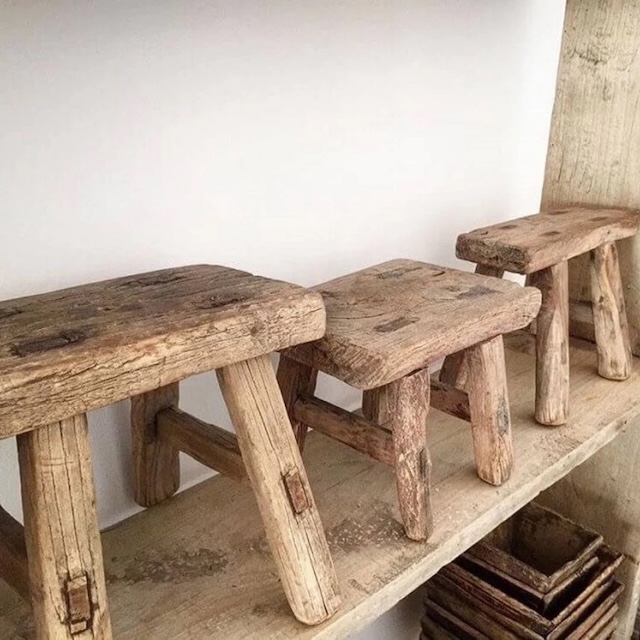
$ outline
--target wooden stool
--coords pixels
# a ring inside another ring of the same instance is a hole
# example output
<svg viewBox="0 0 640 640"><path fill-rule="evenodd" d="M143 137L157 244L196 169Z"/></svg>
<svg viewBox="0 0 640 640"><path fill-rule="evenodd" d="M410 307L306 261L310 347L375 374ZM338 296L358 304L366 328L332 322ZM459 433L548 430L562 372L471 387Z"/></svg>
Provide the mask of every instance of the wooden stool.
<svg viewBox="0 0 640 640"><path fill-rule="evenodd" d="M281 357L278 377L300 447L309 426L395 468L400 509L408 537L417 540L426 539L433 528L429 496L430 460L427 446L426 421L430 399L429 364L457 351L466 350L470 365L468 394L435 382L431 402L437 408L471 421L478 475L485 481L498 486L509 478L513 460L502 334L526 326L539 310L540 294L533 288L523 289L515 284L408 260L393 260L315 287L323 296L327 310L327 334L316 342L288 349ZM363 418L314 397L316 373L321 370L363 391Z"/></svg>
<svg viewBox="0 0 640 640"><path fill-rule="evenodd" d="M0 511L0 568L1 576L32 601L37 638L111 638L85 412L133 396L132 418L136 500L146 506L170 497L179 486L178 454L181 449L219 471L251 482L286 594L297 618L315 624L329 617L338 606L337 585L324 533L268 354L288 346L320 337L324 333L325 313L320 295L301 288L218 266L193 266L122 278L0 304L0 438L17 435L25 521L24 529L5 512ZM178 380L215 368L238 438L178 410Z"/></svg>
<svg viewBox="0 0 640 640"><path fill-rule="evenodd" d="M536 322L536 398L535 417L539 423L552 426L567 423L569 409L569 318L568 259L591 251L591 291L594 326L598 357L598 372L602 377L613 380L623 380L629 377L632 367L632 356L615 241L635 235L638 230L638 217L634 212L622 210L604 210L568 209L529 216L476 230L458 237L456 253L459 258L478 263L477 271L501 277L505 271L528 275L528 282L542 291L542 306Z"/></svg>

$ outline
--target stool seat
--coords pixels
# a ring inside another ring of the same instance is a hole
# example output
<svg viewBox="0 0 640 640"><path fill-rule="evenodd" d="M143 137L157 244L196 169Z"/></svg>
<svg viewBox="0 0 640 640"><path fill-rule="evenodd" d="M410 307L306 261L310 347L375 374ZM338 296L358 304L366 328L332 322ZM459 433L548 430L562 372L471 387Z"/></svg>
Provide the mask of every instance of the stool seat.
<svg viewBox="0 0 640 640"><path fill-rule="evenodd" d="M327 311L327 332L320 340L287 350L288 357L331 375L359 389L366 390L385 385L418 370L447 355L527 325L535 318L540 305L540 292L533 288L523 288L514 283L406 259L396 259L319 285L314 289L322 294Z"/></svg>
<svg viewBox="0 0 640 640"><path fill-rule="evenodd" d="M220 266L198 265L163 270L96 283L0 303L0 438L73 416L170 384L186 376L219 368L320 337L324 332L325 314L321 296L304 288Z"/></svg>
<svg viewBox="0 0 640 640"><path fill-rule="evenodd" d="M531 274L592 250L604 244L632 236L637 233L639 224L638 214L630 210L573 208L528 216L481 228L459 235L455 251L458 258L520 274Z"/></svg>

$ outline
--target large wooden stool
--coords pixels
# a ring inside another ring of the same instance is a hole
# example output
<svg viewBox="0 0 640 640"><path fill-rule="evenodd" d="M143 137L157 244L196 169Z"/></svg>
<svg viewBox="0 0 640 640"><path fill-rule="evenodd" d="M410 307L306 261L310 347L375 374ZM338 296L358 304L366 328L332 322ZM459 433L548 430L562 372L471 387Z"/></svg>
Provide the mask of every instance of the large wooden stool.
<svg viewBox="0 0 640 640"><path fill-rule="evenodd" d="M525 289L507 282L409 260L393 260L315 287L323 296L327 310L327 333L321 340L289 349L282 354L278 377L300 447L309 426L395 468L400 510L407 535L414 540L426 540L432 529L429 489L431 463L427 443L426 421L430 400L429 365L447 355L466 349L470 365L468 394L435 382L431 401L435 407L471 421L478 476L487 482L498 486L510 477L513 459L502 334L526 326L537 313L541 295L533 288ZM363 417L314 397L316 374L320 370L363 391Z"/></svg>
<svg viewBox="0 0 640 640"><path fill-rule="evenodd" d="M250 482L256 496L282 584L295 615L305 623L318 623L333 614L338 604L336 580L324 533L268 353L322 336L325 328L325 313L320 295L293 285L218 266L194 266L148 273L0 303L0 437L17 436L25 520L24 528L0 509L0 575L32 602L37 638L111 638L111 634L85 412L133 396L132 418L136 500L148 506L170 497L179 488L179 450L186 452L219 471ZM178 410L178 380L215 368L238 438ZM211 505L214 528L215 505Z"/></svg>
<svg viewBox="0 0 640 640"><path fill-rule="evenodd" d="M613 380L626 380L632 371L632 358L622 285L615 241L635 235L638 230L639 217L632 211L604 209L566 209L519 218L459 235L455 252L458 257L476 263L478 272L502 277L505 271L528 275L528 282L542 291L542 306L536 322L536 396L535 417L540 424L552 426L566 423L569 412L569 314L568 259L591 251L591 292L594 326L598 357L598 372L602 377Z"/></svg>

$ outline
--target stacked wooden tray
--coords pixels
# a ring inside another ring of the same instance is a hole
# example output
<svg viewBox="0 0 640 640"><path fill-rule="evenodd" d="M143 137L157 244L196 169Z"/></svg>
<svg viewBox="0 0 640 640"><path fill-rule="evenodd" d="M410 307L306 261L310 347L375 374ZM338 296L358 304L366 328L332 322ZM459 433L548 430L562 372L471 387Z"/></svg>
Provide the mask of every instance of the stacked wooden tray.
<svg viewBox="0 0 640 640"><path fill-rule="evenodd" d="M524 638L530 640L603 640L611 637L617 626L618 600L624 587L613 576L624 557L604 544L601 535L583 528L553 512L531 503L452 563L444 568L427 583L426 614L422 622L422 640L488 640L508 640Z"/></svg>

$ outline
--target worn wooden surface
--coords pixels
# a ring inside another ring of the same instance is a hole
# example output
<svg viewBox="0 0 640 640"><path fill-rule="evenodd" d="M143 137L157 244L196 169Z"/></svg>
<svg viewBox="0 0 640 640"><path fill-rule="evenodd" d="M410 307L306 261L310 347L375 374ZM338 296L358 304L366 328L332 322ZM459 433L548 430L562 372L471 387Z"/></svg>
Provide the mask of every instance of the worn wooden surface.
<svg viewBox="0 0 640 640"><path fill-rule="evenodd" d="M180 487L180 474L179 451L168 443L158 438L158 426L156 418L159 411L171 407L177 407L179 402L179 383L174 383L131 398L131 411L132 459L134 499L142 506L149 507L171 497Z"/></svg>
<svg viewBox="0 0 640 640"><path fill-rule="evenodd" d="M564 262L532 274L532 283L542 291L542 305L536 321L536 393L535 412L536 418L540 424L551 426L566 424L570 409L569 401L570 381L568 311L568 264Z"/></svg>
<svg viewBox="0 0 640 640"><path fill-rule="evenodd" d="M629 446L640 432L640 421L627 422L640 412L640 373L637 368L627 381L613 383L596 375L594 351L572 351L572 396L574 411L565 428L547 429L536 424L532 416L534 393L534 357L506 349L516 465L510 481L497 488L478 480L472 454L472 441L469 424L432 409L429 413L429 443L432 460L432 502L435 518L434 531L427 544L416 543L405 537L398 510L393 468L374 461L312 431L304 454L307 468L339 576L343 603L333 618L317 627L307 627L295 621L285 599L251 489L220 475L126 521L103 536L110 603L115 636L121 640L192 640L266 637L335 640L361 628L387 610L534 497L619 435L622 458L598 479L602 489L594 495L582 492L564 499L577 509L596 500L602 521L615 520L619 530L609 539L614 547L633 550L635 483L622 472L632 459L640 460L639 447ZM12 640L25 637L32 623L28 608L8 587L0 587L0 637ZM628 488L624 499L613 508L609 496L616 495L619 486ZM599 522L591 526L603 530Z"/></svg>
<svg viewBox="0 0 640 640"><path fill-rule="evenodd" d="M317 624L333 614L339 605L338 585L322 525L273 369L268 354L217 370L220 388L236 431L239 448L261 513L270 547L275 560L283 587L295 616L306 624Z"/></svg>
<svg viewBox="0 0 640 640"><path fill-rule="evenodd" d="M29 600L29 577L24 532L23 526L8 513L0 507L0 575L25 599Z"/></svg>
<svg viewBox="0 0 640 640"><path fill-rule="evenodd" d="M465 355L468 368L468 377L467 386L472 434L474 445L474 455L478 476L484 481L494 485L500 485L508 480L511 475L514 462L509 405L505 365L503 337L500 336L474 346L466 350Z"/></svg>
<svg viewBox="0 0 640 640"><path fill-rule="evenodd" d="M615 244L609 243L593 250L591 256L591 276L592 308L595 338L598 352L598 373L607 379L624 380L629 376L632 365L632 356L626 311L620 276L618 256Z"/></svg>
<svg viewBox="0 0 640 640"><path fill-rule="evenodd" d="M171 269L128 277L0 303L0 438L68 417L164 386L188 376L320 337L324 331L324 309L319 294L293 285L267 279L224 267L204 265Z"/></svg>
<svg viewBox="0 0 640 640"><path fill-rule="evenodd" d="M494 336L524 327L535 317L539 308L541 294L533 288L524 289L515 283L409 260L393 260L317 286L315 290L322 293L327 310L327 331L325 337L311 344L301 345L286 352L291 357L364 390L380 387L426 366L431 362Z"/></svg>
<svg viewBox="0 0 640 640"><path fill-rule="evenodd" d="M414 540L426 540L433 531L433 516L431 508L431 462L427 440L427 417L429 409L430 387L429 370L425 369L414 373L390 384L388 393L397 491L399 507L407 536Z"/></svg>
<svg viewBox="0 0 640 640"><path fill-rule="evenodd" d="M37 637L44 640L111 640L111 629L105 584L101 543L98 528L86 415L82 415L18 436L18 444L27 555L29 559L30 592Z"/></svg>
<svg viewBox="0 0 640 640"><path fill-rule="evenodd" d="M157 419L158 438L161 442L177 451L183 452L204 465L239 481L246 481L247 477L245 468L235 435L215 425L206 423L185 412L175 408L169 408L159 412Z"/></svg>
<svg viewBox="0 0 640 640"><path fill-rule="evenodd" d="M281 354L277 372L277 379L296 440L300 449L303 449L307 431L306 425L296 420L293 410L295 403L300 396L314 396L317 380L317 371L306 365L287 358Z"/></svg>
<svg viewBox="0 0 640 640"><path fill-rule="evenodd" d="M382 427L354 413L350 412L318 398L300 398L294 406L294 419L374 459L389 465L395 464L392 432L386 427Z"/></svg>
<svg viewBox="0 0 640 640"><path fill-rule="evenodd" d="M640 3L623 0L568 0L542 200L543 210L583 204L590 206L640 208L640 121L637 116L637 106L640 100L640 57L637 52L640 39ZM597 527L613 545L624 551L629 559L625 566L625 591L616 640L626 640L630 636L640 594L640 493L637 489L637 470L640 463L640 434L634 434L618 441L560 486L550 500L556 508L577 520ZM623 284L633 350L640 354L640 239L636 237L618 244ZM572 300L590 300L589 265L586 258L571 261L570 282Z"/></svg>
<svg viewBox="0 0 640 640"><path fill-rule="evenodd" d="M567 208L545 212L508 221L462 234L457 238L456 257L497 269L523 274L533 273L587 252L603 244L632 236L637 232L640 219L637 212L624 210Z"/></svg>
<svg viewBox="0 0 640 640"><path fill-rule="evenodd" d="M362 412L365 417L378 425L382 425L389 421L390 417L389 398L389 388L387 385L369 390L363 392L362 401Z"/></svg>

